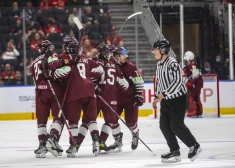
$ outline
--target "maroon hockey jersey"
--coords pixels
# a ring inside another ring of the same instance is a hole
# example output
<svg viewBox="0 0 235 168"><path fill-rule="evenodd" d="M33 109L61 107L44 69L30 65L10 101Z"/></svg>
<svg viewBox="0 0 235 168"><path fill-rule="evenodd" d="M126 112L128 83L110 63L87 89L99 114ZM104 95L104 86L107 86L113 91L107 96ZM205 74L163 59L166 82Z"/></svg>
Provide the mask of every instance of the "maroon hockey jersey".
<svg viewBox="0 0 235 168"><path fill-rule="evenodd" d="M50 89L48 83L46 79L45 81L45 77L43 73L42 64L42 60L43 60L45 56L45 54L42 55L38 57L32 62L31 66L32 74L34 81L36 85L36 89L34 90L46 89ZM62 67L63 64L61 63L64 61L60 60L52 64L49 63L47 68L50 67L52 69L56 69ZM55 90L60 89L58 85L54 82L51 82L54 89ZM57 57L57 53L53 52L53 57ZM49 78L49 73L47 73L47 74Z"/></svg>
<svg viewBox="0 0 235 168"><path fill-rule="evenodd" d="M72 66L72 71L70 75L71 75L70 87L67 94L67 101L69 102L83 98L88 97L95 97L94 86L93 81L92 83L92 78L98 78L102 75L103 71L103 68L99 64L92 60L87 58L88 57L81 56Z"/></svg>
<svg viewBox="0 0 235 168"><path fill-rule="evenodd" d="M104 72L101 77L99 83L99 87L100 87L102 91L102 95L101 95L109 104L116 105L117 103L117 92L118 90L122 91L126 91L128 89L129 85L129 84L125 78L124 77L119 67L112 61L109 61L104 64Z"/></svg>
<svg viewBox="0 0 235 168"><path fill-rule="evenodd" d="M136 94L141 95L143 91L144 86L144 82L142 78L142 76L140 76L135 65L129 61L127 59L126 62L123 64L119 66L126 80L127 80L129 84L129 88L124 92L118 91L118 104L126 104L133 103L134 105L134 98Z"/></svg>

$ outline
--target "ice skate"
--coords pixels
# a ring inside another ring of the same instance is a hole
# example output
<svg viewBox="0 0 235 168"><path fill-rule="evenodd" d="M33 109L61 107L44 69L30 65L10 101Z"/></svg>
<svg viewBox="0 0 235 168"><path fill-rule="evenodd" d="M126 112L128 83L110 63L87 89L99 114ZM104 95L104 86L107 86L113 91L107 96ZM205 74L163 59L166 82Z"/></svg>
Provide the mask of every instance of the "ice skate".
<svg viewBox="0 0 235 168"><path fill-rule="evenodd" d="M34 151L36 158L45 158L46 156L47 151L48 153L48 149L46 147L46 141L41 141L39 145L38 149L37 149Z"/></svg>
<svg viewBox="0 0 235 168"><path fill-rule="evenodd" d="M121 152L122 150L123 143L122 142L123 133L121 131L121 133L119 138L115 140L114 144L110 146L109 147L112 152Z"/></svg>
<svg viewBox="0 0 235 168"><path fill-rule="evenodd" d="M56 145L58 149L58 156L62 156L63 150L61 146L59 145L57 141L56 140Z"/></svg>
<svg viewBox="0 0 235 168"><path fill-rule="evenodd" d="M197 143L191 147L190 148L189 152L188 157L191 161L194 161L201 152L203 150L199 147L201 146Z"/></svg>
<svg viewBox="0 0 235 168"><path fill-rule="evenodd" d="M77 143L77 145L71 144L67 150L66 151L68 159L69 158L74 158L76 153L77 153L79 148L80 148L80 143Z"/></svg>
<svg viewBox="0 0 235 168"><path fill-rule="evenodd" d="M54 134L52 132L46 143L46 146L49 152L52 153L56 158L58 156L60 151L61 151L57 145L58 141L57 143L56 138Z"/></svg>
<svg viewBox="0 0 235 168"><path fill-rule="evenodd" d="M95 133L92 137L93 142L92 145L93 148L92 151L93 152L95 156L97 156L99 152L99 136L96 134Z"/></svg>
<svg viewBox="0 0 235 168"><path fill-rule="evenodd" d="M104 141L100 141L99 146L99 153L104 153L108 154L110 150L110 148L106 146L105 142Z"/></svg>
<svg viewBox="0 0 235 168"><path fill-rule="evenodd" d="M178 150L175 151L166 153L166 154L161 155L161 161L164 163L174 163L182 161L181 160L180 155L180 151Z"/></svg>
<svg viewBox="0 0 235 168"><path fill-rule="evenodd" d="M137 136L135 135L133 135L132 139L132 143L131 141L132 145L131 146L132 150L135 150L138 146L138 141L139 141Z"/></svg>

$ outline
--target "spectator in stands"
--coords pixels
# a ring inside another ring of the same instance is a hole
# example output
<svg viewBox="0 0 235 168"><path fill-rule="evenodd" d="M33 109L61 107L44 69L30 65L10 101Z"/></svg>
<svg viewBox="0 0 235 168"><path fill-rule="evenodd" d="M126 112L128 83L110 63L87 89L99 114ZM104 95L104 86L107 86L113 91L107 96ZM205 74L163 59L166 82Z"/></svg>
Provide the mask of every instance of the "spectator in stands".
<svg viewBox="0 0 235 168"><path fill-rule="evenodd" d="M43 31L42 32L42 27L40 25L36 20L35 22L32 18L27 20L27 25L26 29L27 33L27 38L31 38L28 40L31 41L34 36L35 33L39 33L41 37L45 38L44 37L45 35Z"/></svg>
<svg viewBox="0 0 235 168"><path fill-rule="evenodd" d="M31 65L34 60L34 58L33 57L29 57L27 60L26 74L27 78L27 83L30 84L34 84L33 77L32 76Z"/></svg>
<svg viewBox="0 0 235 168"><path fill-rule="evenodd" d="M108 5L103 4L103 0L98 0L98 6L97 7L93 7L94 10L93 11L98 14L103 13L106 15L110 13L110 9L109 9Z"/></svg>
<svg viewBox="0 0 235 168"><path fill-rule="evenodd" d="M114 42L114 39L116 35L116 27L112 27L111 31L111 35L109 35L106 39L108 45L114 44L115 45L119 45L117 46L123 47L123 37L121 36L117 36L116 40Z"/></svg>
<svg viewBox="0 0 235 168"><path fill-rule="evenodd" d="M76 38L74 33L73 30L70 30L68 34L67 33L66 37L72 37Z"/></svg>
<svg viewBox="0 0 235 168"><path fill-rule="evenodd" d="M16 23L11 29L11 33L9 33L16 36L21 35L22 35L23 29L22 22L22 18L20 17L18 17L16 21Z"/></svg>
<svg viewBox="0 0 235 168"><path fill-rule="evenodd" d="M84 44L86 42L84 41L88 39L90 42L91 46L94 46L93 41L93 40L88 38L88 34L86 33L84 33L82 37L82 44Z"/></svg>
<svg viewBox="0 0 235 168"><path fill-rule="evenodd" d="M64 9L65 5L65 2L68 0L52 0L52 4L55 8L60 9Z"/></svg>
<svg viewBox="0 0 235 168"><path fill-rule="evenodd" d="M47 9L51 9L49 8L53 7L52 0L42 0L40 4L40 10Z"/></svg>
<svg viewBox="0 0 235 168"><path fill-rule="evenodd" d="M222 63L221 56L219 55L217 56L216 57L215 71L218 75L220 80L224 80L228 79L228 75L230 74L228 74L223 62Z"/></svg>
<svg viewBox="0 0 235 168"><path fill-rule="evenodd" d="M37 18L37 11L35 7L34 9L32 2L30 1L29 0L26 4L26 6L25 11L27 20L32 19L32 20L36 20Z"/></svg>
<svg viewBox="0 0 235 168"><path fill-rule="evenodd" d="M30 68L32 61L33 63L34 58L31 56L28 58L26 58L26 71L27 83L29 84L33 84L34 82L32 76L31 68ZM22 59L20 63L19 68L16 70L19 70L21 73L22 75L24 72L24 60Z"/></svg>
<svg viewBox="0 0 235 168"><path fill-rule="evenodd" d="M35 50L38 50L38 43L42 41L42 40L39 33L35 33L34 38L30 43L31 48Z"/></svg>
<svg viewBox="0 0 235 168"><path fill-rule="evenodd" d="M204 74L216 74L216 72L212 69L211 68L210 63L207 61L204 62L204 66L201 70L201 73Z"/></svg>
<svg viewBox="0 0 235 168"><path fill-rule="evenodd" d="M13 42L11 39L7 44L7 49L2 55L2 59L14 66L16 66L18 63L17 57L20 55L18 51L13 43Z"/></svg>
<svg viewBox="0 0 235 168"><path fill-rule="evenodd" d="M12 85L23 85L24 83L24 79L23 81L22 75L20 71L16 71L15 74L15 79L12 80Z"/></svg>
<svg viewBox="0 0 235 168"><path fill-rule="evenodd" d="M8 10L8 15L9 17L13 17L17 18L20 17L20 11L18 5L18 1L17 3L16 1L12 3L12 8L9 12Z"/></svg>
<svg viewBox="0 0 235 168"><path fill-rule="evenodd" d="M87 57L91 57L92 56L94 51L92 51L94 48L91 44L89 39L87 39L84 41L83 48L83 52Z"/></svg>
<svg viewBox="0 0 235 168"><path fill-rule="evenodd" d="M46 36L47 38L49 34L52 33L60 33L61 35L62 36L63 36L62 32L62 28L60 23L56 21L54 16L50 16L48 19L49 23L45 26L44 30L46 34Z"/></svg>
<svg viewBox="0 0 235 168"><path fill-rule="evenodd" d="M70 26L74 26L75 24L75 22L73 20L74 17L78 17L78 12L76 7L75 6L72 10L72 13L69 15L68 19L68 23Z"/></svg>
<svg viewBox="0 0 235 168"><path fill-rule="evenodd" d="M4 81L4 85L11 85L13 80L15 79L15 72L11 69L11 65L9 64L5 64L5 69L1 74L0 79Z"/></svg>
<svg viewBox="0 0 235 168"><path fill-rule="evenodd" d="M87 6L90 5L98 5L98 1L96 0L83 0L85 5Z"/></svg>
<svg viewBox="0 0 235 168"><path fill-rule="evenodd" d="M82 16L82 23L87 24L88 22L93 24L94 23L98 24L96 23L98 23L97 20L96 16L92 11L92 10L91 6L88 6L84 9L86 9L86 13Z"/></svg>

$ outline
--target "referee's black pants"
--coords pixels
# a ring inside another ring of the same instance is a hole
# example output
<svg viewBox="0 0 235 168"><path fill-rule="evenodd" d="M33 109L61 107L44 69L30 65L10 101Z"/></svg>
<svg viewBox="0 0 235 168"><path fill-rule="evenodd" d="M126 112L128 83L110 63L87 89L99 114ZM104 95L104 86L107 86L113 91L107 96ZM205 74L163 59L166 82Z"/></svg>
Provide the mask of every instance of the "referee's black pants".
<svg viewBox="0 0 235 168"><path fill-rule="evenodd" d="M160 114L161 112L160 119L160 128L166 140L171 152L180 149L180 148L177 141L176 136L185 144L189 147L193 146L196 142L196 140L187 127L184 123L185 111L186 113L187 95L185 94L181 96L176 98L170 99L162 99L161 103Z"/></svg>

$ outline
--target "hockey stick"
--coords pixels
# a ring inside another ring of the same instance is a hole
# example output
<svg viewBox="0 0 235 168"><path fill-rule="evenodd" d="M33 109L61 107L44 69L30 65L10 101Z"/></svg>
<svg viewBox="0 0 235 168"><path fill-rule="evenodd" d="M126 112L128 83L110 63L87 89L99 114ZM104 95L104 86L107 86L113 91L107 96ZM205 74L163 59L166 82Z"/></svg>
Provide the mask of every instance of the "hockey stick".
<svg viewBox="0 0 235 168"><path fill-rule="evenodd" d="M79 38L79 42L78 53L79 55L79 51L81 44L82 34L83 30L82 32L83 28L81 22L79 21L77 17L74 17L73 19L78 28L81 32L81 34ZM73 72L73 67L71 70L71 74L70 73L69 79L67 83L66 89L65 90L63 99L62 104L62 109L64 106L67 95L70 84L72 74L71 76L72 72ZM60 113L59 112L58 117L60 117L62 112L61 110Z"/></svg>
<svg viewBox="0 0 235 168"><path fill-rule="evenodd" d="M65 102L67 95L70 84L71 78L72 71L73 73L73 67L71 70L71 74L70 73L69 79L67 83L67 84L64 94L62 104L62 106L60 106L59 102L56 96L53 88L49 79L48 82L50 86L52 92L57 102L58 107L59 105L60 110L58 116L59 117L61 117L61 114L63 118L69 133L69 135L73 144L76 145L76 143L73 137L68 124L66 121L66 120L65 116L62 110L64 107ZM76 16L74 19L73 17L73 19L79 30L82 30L83 28L80 22ZM82 33L81 33L79 41L81 44L82 35ZM78 52L80 47L81 45L80 43L78 49Z"/></svg>
<svg viewBox="0 0 235 168"><path fill-rule="evenodd" d="M65 124L69 133L69 135L73 144L76 145L75 141L73 137L70 128L69 130L69 126L67 122L66 123L66 119L63 112L60 104L58 99L56 95L53 87L50 80L49 80L48 76L44 73L44 75L47 79L47 81L49 85L51 91L53 95L55 100L56 100L57 105L59 109L59 113L61 114Z"/></svg>
<svg viewBox="0 0 235 168"><path fill-rule="evenodd" d="M142 14L142 12L137 12L133 14L129 16L128 16L124 23L122 25L120 29L116 35L111 45L113 45L113 44L116 40L116 39L119 35L125 24L129 19L137 15Z"/></svg>
<svg viewBox="0 0 235 168"><path fill-rule="evenodd" d="M156 156L156 154L154 154L152 150L147 146L148 145L141 140L143 139L138 138L140 137L136 135L138 134L134 133L134 131L129 128L126 123L117 113L103 98L101 96L97 95L111 110L115 113L119 120L120 119L124 124L132 133L133 134L147 147L150 152L152 152L153 155Z"/></svg>

